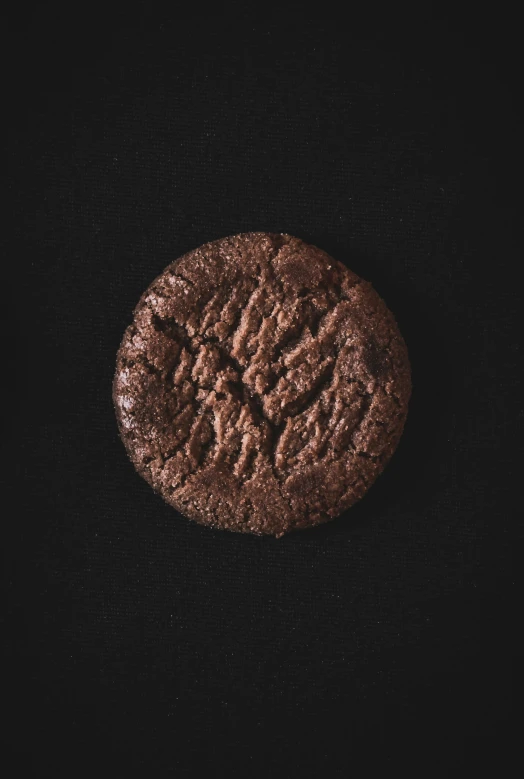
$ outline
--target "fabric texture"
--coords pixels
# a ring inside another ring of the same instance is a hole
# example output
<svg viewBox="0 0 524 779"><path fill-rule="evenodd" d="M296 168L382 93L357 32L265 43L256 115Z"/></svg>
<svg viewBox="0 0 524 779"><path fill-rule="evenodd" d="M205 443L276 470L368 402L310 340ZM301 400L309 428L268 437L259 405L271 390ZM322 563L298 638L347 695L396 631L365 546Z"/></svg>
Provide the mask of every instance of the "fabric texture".
<svg viewBox="0 0 524 779"><path fill-rule="evenodd" d="M5 332L16 376L15 395L7 410L6 495L14 488L14 508L4 515L7 596L8 746L25 776L82 775L84 768L118 776L134 766L152 776L194 776L201 768L219 776L344 776L361 764L418 765L426 776L436 767L502 758L510 715L517 575L510 562L516 543L522 427L518 329L522 294L516 283L519 243L513 178L516 132L510 59L431 18L415 20L417 35L344 28L333 20L278 16L223 18L217 11L204 18L195 12L186 19L138 26L90 25L82 42L37 19L29 32L11 32L18 78L10 84L8 245L10 325ZM276 540L214 531L187 521L166 504L135 474L119 439L111 395L116 352L141 293L171 260L210 240L245 231L287 232L318 246L371 282L396 317L412 363L413 391L405 432L394 458L366 497L334 523Z"/></svg>

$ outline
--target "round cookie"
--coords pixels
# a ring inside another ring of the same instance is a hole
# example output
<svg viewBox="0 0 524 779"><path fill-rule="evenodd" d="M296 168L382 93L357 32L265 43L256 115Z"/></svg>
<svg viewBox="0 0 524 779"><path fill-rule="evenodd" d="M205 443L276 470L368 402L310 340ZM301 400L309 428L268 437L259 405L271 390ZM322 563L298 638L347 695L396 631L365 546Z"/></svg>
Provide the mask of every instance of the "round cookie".
<svg viewBox="0 0 524 779"><path fill-rule="evenodd" d="M280 536L291 530L313 526L337 516L364 495L396 449L404 426L411 388L408 354L392 314L371 286L319 249L287 234L246 233L214 241L186 254L166 268L141 297L119 349L113 393L121 437L138 472L174 507L196 522L228 530Z"/></svg>

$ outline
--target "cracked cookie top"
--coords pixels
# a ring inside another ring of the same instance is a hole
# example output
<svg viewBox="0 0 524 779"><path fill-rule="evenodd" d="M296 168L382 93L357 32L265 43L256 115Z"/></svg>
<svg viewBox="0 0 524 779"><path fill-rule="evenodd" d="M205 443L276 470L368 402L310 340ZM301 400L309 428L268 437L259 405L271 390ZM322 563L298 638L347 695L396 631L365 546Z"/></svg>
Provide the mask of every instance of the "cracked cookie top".
<svg viewBox="0 0 524 779"><path fill-rule="evenodd" d="M411 387L407 351L392 314L369 284L319 249L287 234L246 233L212 242L190 252L166 268L141 297L118 352L113 394L121 437L137 470L171 505L190 518L212 527L279 536L291 530L311 526L335 517L364 495L393 453L403 430Z"/></svg>

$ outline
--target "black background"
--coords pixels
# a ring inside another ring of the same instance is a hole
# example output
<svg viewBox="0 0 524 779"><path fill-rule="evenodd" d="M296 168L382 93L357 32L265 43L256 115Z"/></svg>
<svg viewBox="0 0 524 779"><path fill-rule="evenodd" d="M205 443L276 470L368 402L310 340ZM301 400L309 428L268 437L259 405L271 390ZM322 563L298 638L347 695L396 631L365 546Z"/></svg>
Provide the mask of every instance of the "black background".
<svg viewBox="0 0 524 779"><path fill-rule="evenodd" d="M224 14L196 8L180 18L128 27L108 20L49 18L48 11L6 34L9 156L6 266L10 269L5 376L18 379L6 418L7 494L15 487L15 505L4 518L7 597L7 743L21 775L120 775L134 766L147 776L194 776L202 766L219 776L344 776L354 769L415 764L419 775L502 759L511 752L512 659L518 655L512 627L521 620L511 554L515 544L522 428L519 358L520 295L515 278L519 263L514 50L505 27L427 12L384 19L378 7L348 26L326 14ZM210 531L178 517L134 472L118 439L110 393L115 354L140 293L170 260L208 240L247 230L288 231L320 246L372 282L395 313L411 354L414 388L406 434L390 466L361 504L330 525L275 541Z"/></svg>

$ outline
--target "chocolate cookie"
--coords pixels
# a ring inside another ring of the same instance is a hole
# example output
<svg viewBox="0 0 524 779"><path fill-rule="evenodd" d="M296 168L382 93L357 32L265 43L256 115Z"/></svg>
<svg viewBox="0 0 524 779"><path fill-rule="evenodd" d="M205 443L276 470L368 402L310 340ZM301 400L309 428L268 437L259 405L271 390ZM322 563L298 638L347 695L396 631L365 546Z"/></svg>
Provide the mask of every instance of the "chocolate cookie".
<svg viewBox="0 0 524 779"><path fill-rule="evenodd" d="M404 427L411 387L407 350L392 315L372 287L326 253L289 235L248 233L211 242L185 255L165 269L141 297L118 353L113 394L121 436L135 468L165 500L192 520L217 528L278 536L292 530L312 526L337 516L364 495L394 452Z"/></svg>

